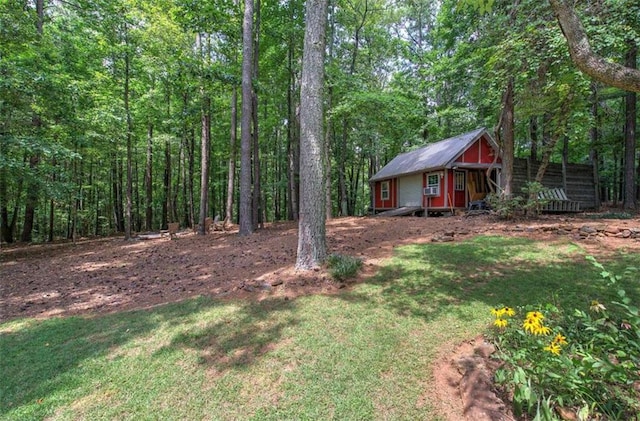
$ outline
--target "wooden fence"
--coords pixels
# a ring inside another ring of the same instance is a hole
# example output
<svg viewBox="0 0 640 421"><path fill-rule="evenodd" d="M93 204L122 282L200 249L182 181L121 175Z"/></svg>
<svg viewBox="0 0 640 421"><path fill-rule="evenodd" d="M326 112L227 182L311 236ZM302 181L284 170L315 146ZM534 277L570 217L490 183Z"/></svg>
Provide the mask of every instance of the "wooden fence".
<svg viewBox="0 0 640 421"><path fill-rule="evenodd" d="M596 202L596 188L593 169L592 165L582 164L568 164L566 174L566 187L563 183L563 176L562 165L557 163L550 163L544 175L542 184L548 188L562 188L566 193L567 197L571 200L580 202L580 206L581 210L595 209L600 206ZM514 169L512 191L514 195L523 195L522 189L527 181L533 181L539 166L539 162L532 161L528 159L516 158L514 161Z"/></svg>

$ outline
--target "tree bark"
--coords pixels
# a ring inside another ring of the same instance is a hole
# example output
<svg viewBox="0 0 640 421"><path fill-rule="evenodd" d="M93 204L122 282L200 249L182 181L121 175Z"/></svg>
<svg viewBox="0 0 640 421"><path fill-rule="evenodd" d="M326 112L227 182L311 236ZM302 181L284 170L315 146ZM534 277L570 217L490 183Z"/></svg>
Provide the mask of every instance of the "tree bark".
<svg viewBox="0 0 640 421"><path fill-rule="evenodd" d="M627 210L635 210L637 205L635 171L636 137L636 114L637 96L635 92L628 92L625 97L625 127L624 131L625 135L624 186L625 184L623 208ZM628 68L636 69L637 65L637 46L633 40L627 41L628 47L626 57L626 64Z"/></svg>
<svg viewBox="0 0 640 421"><path fill-rule="evenodd" d="M300 194L300 214L296 268L306 270L318 267L326 257L326 220L325 209L323 152L324 148L323 127L323 98L325 38L327 11L327 0L308 0L306 6L306 19L301 86L301 109L300 113L301 129L301 150L300 163L301 167Z"/></svg>
<svg viewBox="0 0 640 421"><path fill-rule="evenodd" d="M38 190L37 181L29 182L26 200L23 229L20 240L23 242L32 242L32 233L34 225L35 214L35 210L38 200ZM34 155L29 158L29 166L31 171L35 171L36 166L39 164L40 159L38 155Z"/></svg>
<svg viewBox="0 0 640 421"><path fill-rule="evenodd" d="M209 97L205 95L203 99L202 120L201 158L201 169L200 202L199 223L197 233L203 236L206 232L205 220L208 212L208 192L209 182L210 150L210 101Z"/></svg>
<svg viewBox="0 0 640 421"><path fill-rule="evenodd" d="M514 153L514 95L513 91L514 87L514 81L512 76L507 82L507 86L503 95L501 116L495 131L496 137L502 148L502 193L504 197L508 198L512 196L513 171Z"/></svg>
<svg viewBox="0 0 640 421"><path fill-rule="evenodd" d="M640 92L640 71L636 69L609 62L592 51L587 35L572 5L566 0L549 0L552 8L563 34L567 41L570 55L573 62L582 72L603 83L631 92Z"/></svg>
<svg viewBox="0 0 640 421"><path fill-rule="evenodd" d="M252 133L253 155L253 185L252 208L252 221L254 230L259 227L263 227L262 212L262 205L261 201L262 197L261 176L260 148L259 139L259 126L258 117L259 107L257 86L252 86ZM259 62L258 58L259 48L260 16L261 1L257 0L255 6L255 16L253 52L252 79L258 81Z"/></svg>
<svg viewBox="0 0 640 421"><path fill-rule="evenodd" d="M152 177L153 143L153 124L149 122L147 133L146 161L144 182L145 186L145 230L152 230L153 216L153 188Z"/></svg>
<svg viewBox="0 0 640 421"><path fill-rule="evenodd" d="M253 42L252 43L253 31L253 0L245 0L245 5L243 25L243 50L242 73L242 105L241 128L241 153L240 186L239 234L243 236L251 234L254 232L252 217L251 152L252 90Z"/></svg>
<svg viewBox="0 0 640 421"><path fill-rule="evenodd" d="M234 185L235 181L236 163L237 124L237 86L233 87L231 102L231 115L230 138L229 160L228 167L227 193L225 215L224 224L226 225L233 222Z"/></svg>
<svg viewBox="0 0 640 421"><path fill-rule="evenodd" d="M598 129L599 125L598 101L599 101L597 88L595 83L591 83L592 92L591 101L591 111L593 124L590 129L590 141L591 145L589 157L593 170L593 178L595 186L594 188L595 202L595 207L596 211L599 211L601 204L601 186L598 165L599 167L599 160L598 147L599 133Z"/></svg>
<svg viewBox="0 0 640 421"><path fill-rule="evenodd" d="M125 213L124 223L125 225L125 240L131 239L132 235L132 210L133 188L133 173L132 168L133 162L133 126L129 101L130 99L130 73L131 59L129 50L128 35L128 26L126 22L123 27L124 35L124 43L125 47L124 60L124 74L125 78L124 83L124 93L123 98L126 121L126 190Z"/></svg>

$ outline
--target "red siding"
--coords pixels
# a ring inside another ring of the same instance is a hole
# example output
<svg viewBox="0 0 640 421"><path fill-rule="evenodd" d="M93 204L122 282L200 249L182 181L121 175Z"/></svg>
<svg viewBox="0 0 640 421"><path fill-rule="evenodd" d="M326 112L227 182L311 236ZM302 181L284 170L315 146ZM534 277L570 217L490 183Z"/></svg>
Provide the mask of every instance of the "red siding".
<svg viewBox="0 0 640 421"><path fill-rule="evenodd" d="M467 149L461 156L456 159L456 162L467 163L479 163L488 164L494 162L494 154L496 153L484 136L476 142ZM500 158L496 162L501 163Z"/></svg>
<svg viewBox="0 0 640 421"><path fill-rule="evenodd" d="M393 208L397 207L397 178L388 180L380 181L375 182L374 192L375 202L374 207L377 209L386 209ZM382 183L388 181L389 183L389 199L383 201L381 198L381 187Z"/></svg>
<svg viewBox="0 0 640 421"><path fill-rule="evenodd" d="M440 176L440 196L423 196L423 208L441 208L445 207L446 187L447 189L444 176ZM427 186L427 179L428 175L435 173L424 173L423 176L423 188ZM441 175L444 173L443 170L435 172Z"/></svg>
<svg viewBox="0 0 640 421"><path fill-rule="evenodd" d="M466 172L464 172L465 174L465 189L460 191L456 191L455 188L455 171L452 172L453 181L452 190L454 193L453 199L454 203L454 207L461 208L467 207L466 206Z"/></svg>

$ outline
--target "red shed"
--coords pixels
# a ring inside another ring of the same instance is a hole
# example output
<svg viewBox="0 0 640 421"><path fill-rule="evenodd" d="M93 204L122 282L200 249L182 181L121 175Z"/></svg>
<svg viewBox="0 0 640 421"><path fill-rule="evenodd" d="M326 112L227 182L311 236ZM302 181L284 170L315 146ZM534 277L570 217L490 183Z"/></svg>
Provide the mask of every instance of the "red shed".
<svg viewBox="0 0 640 421"><path fill-rule="evenodd" d="M413 209L413 213L422 212L443 212L455 209L466 209L472 201L482 200L491 189L489 184L500 185L500 172L502 162L497 145L484 127L470 132L431 144L418 149L398 155L393 159L369 180L374 193L373 198L373 213L400 208Z"/></svg>

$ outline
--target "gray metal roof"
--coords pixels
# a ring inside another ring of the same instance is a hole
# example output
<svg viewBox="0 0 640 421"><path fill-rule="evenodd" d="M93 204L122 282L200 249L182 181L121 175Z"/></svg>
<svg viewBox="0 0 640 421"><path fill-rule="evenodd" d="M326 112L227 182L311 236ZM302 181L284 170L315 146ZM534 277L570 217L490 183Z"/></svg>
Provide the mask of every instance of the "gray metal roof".
<svg viewBox="0 0 640 421"><path fill-rule="evenodd" d="M480 128L473 131L430 144L415 150L400 154L394 158L369 180L371 182L424 171L444 168L451 164L454 160L484 134L486 134L492 144L497 149L493 140L488 134L485 128Z"/></svg>

